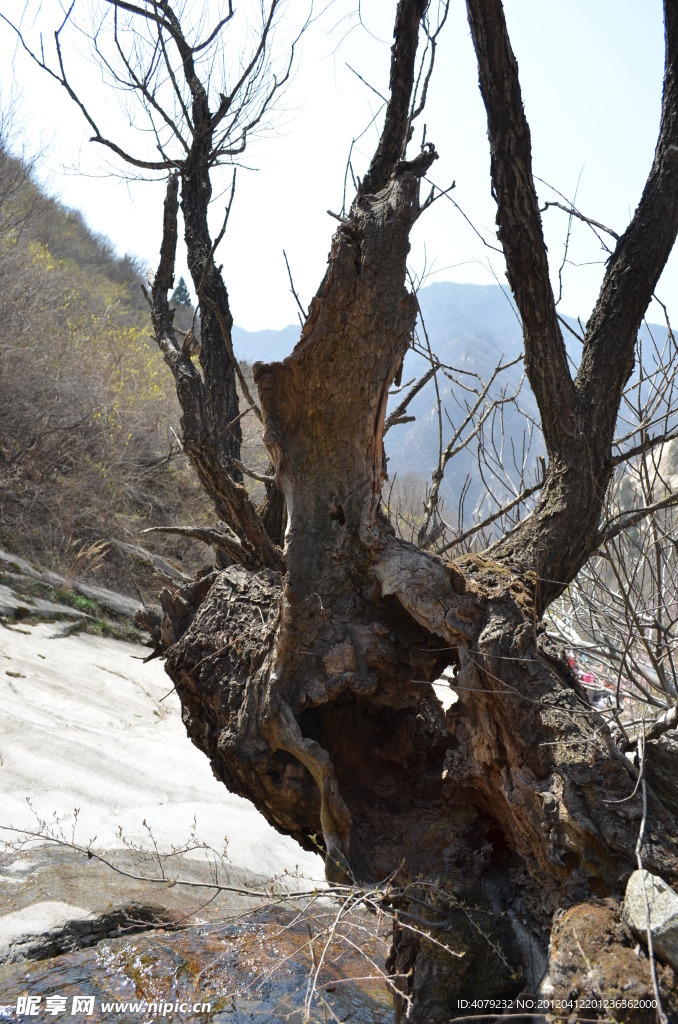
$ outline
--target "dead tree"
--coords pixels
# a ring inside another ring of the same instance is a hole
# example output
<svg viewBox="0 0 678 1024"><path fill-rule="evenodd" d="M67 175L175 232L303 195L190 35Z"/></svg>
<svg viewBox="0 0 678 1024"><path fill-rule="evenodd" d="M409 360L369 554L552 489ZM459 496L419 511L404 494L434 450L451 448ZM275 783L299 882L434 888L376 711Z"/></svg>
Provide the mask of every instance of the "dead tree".
<svg viewBox="0 0 678 1024"><path fill-rule="evenodd" d="M586 329L580 368L571 376L552 292L518 76L500 0L466 0L490 137L492 187L509 280L523 324L526 372L540 409L548 463L534 511L486 551L449 561L397 538L379 506L384 475L383 436L387 394L404 358L416 319L416 303L405 287L410 230L422 211L420 181L437 155L430 143L412 159L405 157L419 103L414 84L427 82L429 64L418 74L419 37L433 38L425 0L398 0L388 102L377 150L333 239L328 266L293 352L284 362L254 366L265 440L289 513L284 548L278 548L239 481L236 401L227 297L205 221L219 127L236 100L228 93L213 110L195 68L202 43L190 42L167 0L111 1L111 7L151 26L181 108L183 151L152 166L170 170L162 254L152 293L153 322L184 409L184 443L224 522L217 538L228 565L179 590L163 592L162 640L167 668L181 700L188 733L228 788L250 799L276 828L325 853L327 878L351 883L390 881L395 922L390 967L396 982L396 1018L435 1024L465 1013L461 999L507 997L539 985L547 966L553 997L591 996L588 963L596 960L595 986L603 999L633 979L627 998L653 998L647 961L641 968L617 915L643 823L642 863L673 885L678 881L678 810L674 796L639 785L639 767L629 762L542 626L542 616L601 544L606 495L614 467L612 444L622 393L632 371L637 331L678 232L678 2L665 0L666 56L662 118L654 162L635 215L611 254L598 301ZM201 307L201 371L174 330L166 297L172 286L180 189L191 272ZM451 665L460 700L445 713L429 684ZM157 96L133 67L126 72L152 112ZM671 968L659 967L659 984L667 1005L676 1002ZM130 158L102 136L86 111L99 142ZM56 75L70 89L62 65ZM655 1019L645 1009L634 1020Z"/></svg>

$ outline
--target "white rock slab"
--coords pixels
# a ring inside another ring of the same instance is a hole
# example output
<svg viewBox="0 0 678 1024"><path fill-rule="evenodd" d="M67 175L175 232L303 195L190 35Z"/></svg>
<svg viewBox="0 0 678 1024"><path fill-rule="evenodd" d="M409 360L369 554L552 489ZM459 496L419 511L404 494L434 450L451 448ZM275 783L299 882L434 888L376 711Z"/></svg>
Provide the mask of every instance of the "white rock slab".
<svg viewBox="0 0 678 1024"><path fill-rule="evenodd" d="M678 895L662 878L647 871L636 870L631 876L627 885L623 911L624 919L634 932L643 942L647 942L647 906L649 902L652 941L655 953L678 970Z"/></svg>
<svg viewBox="0 0 678 1024"><path fill-rule="evenodd" d="M221 852L226 838L232 866L268 876L298 869L310 878L323 879L322 860L272 829L250 803L231 794L213 777L207 758L192 745L181 722L179 702L159 661L143 664L148 649L132 644L87 635L61 636L53 623L0 629L0 840L13 837L7 826L34 831L39 817L70 838L75 823L75 841L84 845L95 836L98 849L121 847L124 838L151 848L149 829L160 849L167 851L182 845L191 834L194 817L198 837Z"/></svg>
<svg viewBox="0 0 678 1024"><path fill-rule="evenodd" d="M15 912L0 917L0 955L14 943L28 937L56 931L63 928L74 921L93 920L93 915L82 908L58 901L41 901Z"/></svg>
<svg viewBox="0 0 678 1024"><path fill-rule="evenodd" d="M0 565L10 577L14 576L19 581L22 576L56 587L68 586L77 592L89 597L96 601L105 609L114 613L132 618L141 605L139 601L124 596L106 588L97 586L74 578L67 578L62 575L43 568L32 565L29 561L0 549Z"/></svg>
<svg viewBox="0 0 678 1024"><path fill-rule="evenodd" d="M39 598L27 598L18 596L15 592L5 585L0 585L0 617L16 617L35 615L41 615L47 618L65 617L78 618L85 617L81 611L60 603L52 602ZM19 616L15 614L19 612Z"/></svg>

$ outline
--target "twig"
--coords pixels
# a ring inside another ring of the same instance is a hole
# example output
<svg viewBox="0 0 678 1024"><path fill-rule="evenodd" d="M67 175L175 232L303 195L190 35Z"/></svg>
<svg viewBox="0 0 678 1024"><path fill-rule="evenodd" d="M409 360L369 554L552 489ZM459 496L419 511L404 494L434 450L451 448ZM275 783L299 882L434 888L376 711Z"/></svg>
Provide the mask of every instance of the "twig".
<svg viewBox="0 0 678 1024"><path fill-rule="evenodd" d="M425 175L424 180L434 187L439 189L440 195L435 197L437 199L442 196L448 199L466 221L476 235L486 247L502 255L504 250L487 242L480 232L455 200L448 194L455 186L455 182L446 190L442 190ZM423 208L431 205L427 200Z"/></svg>
<svg viewBox="0 0 678 1024"><path fill-rule="evenodd" d="M413 399L431 379L440 367L440 363L434 363L428 371L414 385L397 407L386 419L384 426L383 434L385 435L391 427L400 423L407 421L403 419L403 414ZM407 419L413 419L413 416Z"/></svg>
<svg viewBox="0 0 678 1024"><path fill-rule="evenodd" d="M568 324L564 317L557 313L557 318L561 325L565 327L577 340L584 344L585 339Z"/></svg>
<svg viewBox="0 0 678 1024"><path fill-rule="evenodd" d="M346 63L346 67L369 89L384 103L388 102L386 98L348 63Z"/></svg>
<svg viewBox="0 0 678 1024"><path fill-rule="evenodd" d="M645 432L645 438L641 443L631 448L612 458L611 465L615 467L628 461L636 456L648 451L660 445L666 444L678 438L678 430L673 430L660 435L652 436Z"/></svg>
<svg viewBox="0 0 678 1024"><path fill-rule="evenodd" d="M678 504L678 492L671 492L669 495L651 504L632 511L620 512L609 520L600 531L596 540L596 546L601 547L629 528L636 525L649 515L662 509L671 507ZM615 526L609 525L616 519L621 520Z"/></svg>
<svg viewBox="0 0 678 1024"><path fill-rule="evenodd" d="M294 285L293 279L286 251L283 248L283 254L288 274L290 285L290 289L294 297L301 314L300 321L303 327L303 325L308 316L308 311L304 309Z"/></svg>
<svg viewBox="0 0 678 1024"><path fill-rule="evenodd" d="M543 487L544 482L542 479L540 482L524 490L515 498L509 503L493 514L481 522L447 543L441 548L437 550L436 554L441 554L462 542L469 537L490 525Z"/></svg>
<svg viewBox="0 0 678 1024"><path fill-rule="evenodd" d="M221 441L225 435L251 411L256 411L256 406L252 405L249 405L230 421L219 435L217 439L217 444Z"/></svg>
<svg viewBox="0 0 678 1024"><path fill-rule="evenodd" d="M229 460L243 473L256 481L269 485L272 483L272 476L260 474L245 466L240 460L234 458Z"/></svg>
<svg viewBox="0 0 678 1024"><path fill-rule="evenodd" d="M605 232L618 241L620 236L617 232L592 218L586 216L573 206L567 206L562 203L555 201L549 201L545 203L540 212L544 212L550 207L556 207L567 213L570 217L574 217L591 226L599 229Z"/></svg>

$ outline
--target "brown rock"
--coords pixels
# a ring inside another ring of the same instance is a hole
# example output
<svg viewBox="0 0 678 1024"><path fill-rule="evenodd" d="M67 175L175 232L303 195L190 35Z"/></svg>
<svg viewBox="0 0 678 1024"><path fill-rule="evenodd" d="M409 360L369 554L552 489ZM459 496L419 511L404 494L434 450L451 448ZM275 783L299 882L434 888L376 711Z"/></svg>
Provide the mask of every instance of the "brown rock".
<svg viewBox="0 0 678 1024"><path fill-rule="evenodd" d="M549 981L544 990L556 1003L558 1019L574 1023L583 1016L595 1019L611 1019L628 1024L656 1024L655 1002L649 961L645 952L636 942L621 918L621 908L613 899L579 903L555 919L552 931L549 964ZM663 1007L670 1020L678 1020L678 977L670 967L657 962L657 972ZM570 1016L562 1016L569 1010Z"/></svg>

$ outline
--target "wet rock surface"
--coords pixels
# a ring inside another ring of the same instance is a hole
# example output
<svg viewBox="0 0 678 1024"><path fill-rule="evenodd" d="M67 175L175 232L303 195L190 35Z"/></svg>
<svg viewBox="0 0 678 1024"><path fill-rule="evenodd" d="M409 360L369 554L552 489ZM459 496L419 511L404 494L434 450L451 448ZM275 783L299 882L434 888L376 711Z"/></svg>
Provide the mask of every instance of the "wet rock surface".
<svg viewBox="0 0 678 1024"><path fill-rule="evenodd" d="M260 911L243 922L227 922L212 928L189 928L178 932L160 931L101 942L93 948L36 963L17 964L1 969L3 1002L16 1004L16 996L26 993L40 997L44 1007L48 995L66 997L70 1021L94 1018L70 1014L73 996L95 996L95 1019L114 1022L127 1019L209 1020L244 1024L256 1020L258 1024L286 1021L322 1022L328 1019L365 1024L387 1024L392 1019L384 987L377 982L345 983L351 972L364 978L368 964L335 943L314 987L314 967L307 927L288 911ZM13 1009L5 1008L5 1019L20 1020ZM323 942L316 940L316 959L323 952Z"/></svg>
<svg viewBox="0 0 678 1024"><path fill-rule="evenodd" d="M192 856L160 855L157 859L150 853L126 850L99 851L91 855L67 848L42 845L4 856L0 864L0 963L42 959L96 944L102 938L148 930L148 926L208 925L226 915L251 911L268 903L271 885L278 891L308 885L307 880L290 876L276 880L231 866L227 861L218 862L197 850Z"/></svg>
<svg viewBox="0 0 678 1024"><path fill-rule="evenodd" d="M42 1015L48 1005L62 1005L70 1020L83 1022L93 1018L86 1013L72 1013L74 998L95 997L95 1020L117 1022L129 1019L188 1021L258 1022L289 1021L337 1019L358 1024L387 1024L392 1020L390 998L377 965L384 961L387 928L374 917L355 910L337 921L338 907L318 894L282 902L269 896L273 882L235 871L222 873L221 884L260 890L259 898L231 892L219 893L209 887L213 865L180 857L165 885L132 879L102 864L63 850L39 848L19 855L0 873L0 907L7 912L0 919L0 944L4 938L5 963L0 966L0 1017L10 1020L26 1019L16 1011L21 997L38 997ZM107 854L121 871L151 874L152 863L119 850ZM171 882L178 878L201 883L199 888Z"/></svg>

